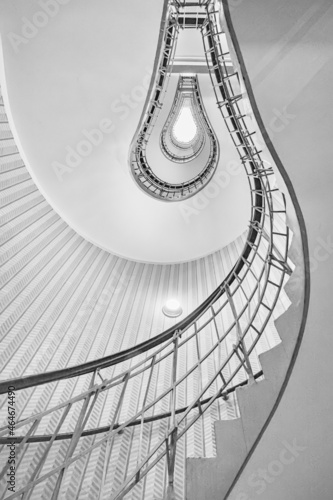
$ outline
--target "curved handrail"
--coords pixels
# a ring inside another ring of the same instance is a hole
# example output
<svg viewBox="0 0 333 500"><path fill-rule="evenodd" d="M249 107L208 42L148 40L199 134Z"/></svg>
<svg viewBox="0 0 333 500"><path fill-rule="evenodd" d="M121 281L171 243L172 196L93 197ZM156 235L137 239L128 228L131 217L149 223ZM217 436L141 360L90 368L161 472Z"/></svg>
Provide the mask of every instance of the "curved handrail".
<svg viewBox="0 0 333 500"><path fill-rule="evenodd" d="M103 426L86 430L82 432L82 437L92 436L98 434L104 433L109 431L117 429L123 425L118 423L113 425L112 429L110 426ZM27 439L26 443L38 443L52 441L52 434L35 435ZM248 381L246 380L237 384L232 387L227 389L216 398L222 398L226 400L230 394L234 393L239 388L247 385ZM143 421L144 424L167 418L171 416L171 412L166 412L164 413L144 418ZM0 445L10 443L19 443L24 440L25 436L14 436L6 438L0 437ZM61 433L56 436L54 440L59 441L73 438L73 432L69 432L67 433ZM141 425L142 420L134 420L126 427L131 427ZM182 413L188 410L188 405L187 407L177 408L175 411L176 415ZM254 379L256 380L263 376L263 371L261 370L254 374ZM201 404L205 404L209 402L209 398L201 400ZM199 403L197 403L194 407L195 408L199 407Z"/></svg>
<svg viewBox="0 0 333 500"><path fill-rule="evenodd" d="M186 330L205 313L210 306L225 293L225 289L226 285L230 286L235 281L236 277L242 270L255 242L258 232L254 226L250 226L248 237L243 251L234 267L220 285L195 309L191 313L176 324L163 332L141 343L120 352L67 368L6 380L0 382L0 394L7 393L9 384L14 386L16 391L52 382L75 377L94 372L98 369L106 368L130 359L161 345L174 337L175 333ZM258 211L255 215L255 222L260 223L262 212ZM257 202L262 204L262 197L259 197Z"/></svg>
<svg viewBox="0 0 333 500"><path fill-rule="evenodd" d="M60 491L64 471L73 463L89 455L96 448L105 445L104 470L100 488L105 484L107 468L110 460L113 440L129 427L138 428L140 432L137 466L131 469L120 488L112 498L117 500L123 497L165 456L168 463L169 484L172 489L175 464L174 458L178 441L217 400L229 391L234 392L236 378L242 373L243 384L256 378L252 371L251 358L262 335L271 318L286 276L290 271L288 264L289 232L285 219L285 202L282 195L282 208L275 208L277 190L270 182L272 170L264 165L239 106L240 97L234 90L233 75L229 75L221 51L216 14L208 9L206 22L201 24L211 78L221 112L248 176L252 203L251 219L247 239L240 257L221 285L194 311L176 325L147 341L119 353L74 367L4 382L8 390L8 384L20 384L15 389L35 389L37 385L92 373L90 387L87 388L87 378L81 379L80 394L18 422L15 429L29 428L16 451L26 450L41 421L46 429L55 414L51 427L53 434L46 447L39 450L39 455L34 454L34 468L29 467L31 474L19 490L6 498L16 498L24 494L26 499L38 484L56 475L56 484L52 486L55 499ZM109 395L114 402L111 421L100 440L94 439L77 450L80 437L98 434L101 428L88 428L94 405L101 394ZM44 461L63 424L68 422L73 407L78 408L75 430L66 434L70 440L68 451L59 464L44 472ZM168 419L163 436L150 443L143 457L142 445L144 424ZM134 407L119 425L126 389L133 381L142 384L143 391ZM154 371L164 360L171 368L170 380L156 392L152 398L147 398ZM198 375L200 383L190 404L177 407L177 395L185 381L190 379ZM186 349L189 342L197 342L197 360L185 367L179 366L178 355ZM121 373L115 372L98 384L95 379L101 370L137 357L137 364L121 367ZM216 333L216 339L201 350L207 325ZM206 368L210 356L214 356L214 371L202 382L201 370ZM227 308L231 321L219 331L217 320ZM169 411L155 414L160 402L167 398ZM235 331L236 338L230 350L230 337ZM283 231L275 231L277 221L283 225ZM222 356L221 348L228 340L229 344ZM8 433L7 427L0 429L0 436ZM4 478L8 465L0 473L0 479ZM141 360L140 355L149 351L148 355ZM268 287L274 288L268 294Z"/></svg>
<svg viewBox="0 0 333 500"><path fill-rule="evenodd" d="M167 70L173 65L173 55L175 50L178 33L180 26L178 23L179 9L179 5L174 3L175 11L170 14L166 26L164 34L164 45L161 51L161 59L156 78L153 96L147 104L140 129L136 134L131 147L130 159L131 171L134 179L138 186L149 195L164 201L170 201L174 202L186 199L194 195L206 185L211 179L217 167L219 158L219 147L212 130L208 133L212 134L210 152L204 168L198 175L188 181L180 183L171 183L164 180L159 177L154 173L149 164L146 157L146 147L160 112L167 87L168 79L171 73ZM200 111L203 112L202 106L200 105Z"/></svg>

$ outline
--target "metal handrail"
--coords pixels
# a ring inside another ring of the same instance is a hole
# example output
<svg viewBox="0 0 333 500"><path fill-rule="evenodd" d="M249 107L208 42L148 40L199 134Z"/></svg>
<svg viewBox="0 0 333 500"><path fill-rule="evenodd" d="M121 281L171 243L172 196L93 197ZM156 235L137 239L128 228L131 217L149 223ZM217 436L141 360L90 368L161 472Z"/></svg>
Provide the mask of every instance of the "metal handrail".
<svg viewBox="0 0 333 500"><path fill-rule="evenodd" d="M174 54L176 46L177 38L180 27L178 20L180 12L177 3L171 2L177 12L170 16L164 34L164 46L161 52L163 56L161 59L155 83L154 96L149 102L139 131L135 139L131 154L130 161L132 174L134 179L141 189L150 195L164 201L178 201L186 199L194 195L206 185L211 179L217 167L219 156L219 149L217 140L213 131L209 124L208 117L206 121L202 104L200 103L198 107L203 114L203 118L206 122L205 128L209 129L210 150L206 165L198 175L188 181L180 183L170 183L160 178L154 173L147 160L146 155L146 148L160 112L167 87L168 80L167 76L171 74L170 68L172 68ZM197 99L201 98L197 92Z"/></svg>
<svg viewBox="0 0 333 500"><path fill-rule="evenodd" d="M224 294L226 285L231 286L245 265L246 260L252 249L251 245L255 242L258 232L255 227L250 226L249 233L242 253L238 259L234 267L220 285L195 309L188 315L178 323L152 338L118 353L70 367L62 369L6 380L0 382L0 394L6 394L9 385L13 385L16 391L61 380L80 376L118 364L135 357L163 344L172 339L177 331L184 331L191 327L196 321L202 317L209 308L213 304Z"/></svg>
<svg viewBox="0 0 333 500"><path fill-rule="evenodd" d="M89 429L82 432L81 437L90 436L107 432L111 430L115 430L122 426L124 424L114 424L112 429L110 426L105 426ZM239 388L248 384L248 379L227 389L217 397L227 400L228 396L233 393ZM26 443L34 443L47 442L52 440L53 434L44 435L35 435L27 439ZM0 445L11 443L19 443L23 441L25 436L21 435L20 436L6 437L0 437ZM144 424L167 418L171 416L171 412L167 412L159 414L153 416L144 418L143 421ZM70 439L74 436L72 431L67 433L60 433L55 436L55 441ZM126 426L129 427L141 425L142 421L140 420L135 420ZM176 415L182 413L188 410L188 405L187 407L177 408L175 411ZM260 379L263 375L263 371L261 370L254 374L254 380ZM207 398L202 400L201 399L201 404L206 404L210 400ZM198 407L200 403L198 403L193 407Z"/></svg>
<svg viewBox="0 0 333 500"><path fill-rule="evenodd" d="M52 499L56 499L61 490L64 473L71 464L87 456L97 448L105 445L104 468L100 492L105 484L114 440L129 427L139 428L137 465L126 477L120 489L113 494L113 500L123 498L158 462L166 457L169 481L168 492L173 491L177 443L219 398L233 392L238 385L237 378L241 375L243 385L263 374L254 374L252 368L256 347L272 315L286 277L291 271L288 261L289 231L286 222L285 200L273 185L273 169L265 167L239 105L241 98L236 91L238 84L237 76L230 76L223 60L219 38L220 27L216 11L208 4L206 21L201 28L213 85L221 112L248 176L251 195L251 218L247 240L242 253L224 281L197 309L176 325L149 340L122 352L73 367L0 383L0 392L12 385L17 390L31 390L37 386L92 373L88 388L88 378L83 379L83 389L80 394L18 422L15 429L27 429L17 448L21 463L34 438L47 438L47 444L34 459L30 476L15 493L5 497L6 491L0 498L10 499L19 497L28 500L37 485L53 476L57 477ZM104 430L88 427L97 401L107 395L116 401L111 423ZM74 429L66 433L69 446L61 464L44 469L54 442L61 439L61 427L70 425L72 412L76 409L78 413ZM143 426L167 419L165 434L143 452ZM127 388L135 380L139 381L143 391L138 398L137 407L120 423ZM177 395L186 381L198 376L200 383L192 402L186 406L177 407ZM170 364L170 381L153 397L149 397L152 379L158 367ZM178 358L191 343L195 342L197 359L184 369L178 364ZM102 373L104 369L131 359L136 359L136 363L111 376ZM79 449L80 437L104 432L104 436ZM210 359L214 365L214 372L203 384L201 375ZM222 332L217 323L226 310L231 318L228 326ZM37 427L50 425L52 415L52 434L36 435ZM169 398L168 411L151 415L165 398ZM208 325L216 337L209 345L203 345ZM230 346L230 335L237 333L235 342ZM0 436L5 436L9 429L1 427ZM0 479L5 477L7 466L0 473ZM283 225L283 231L275 228L276 224ZM226 350L222 356L221 349L224 345ZM274 208L282 203L284 208Z"/></svg>

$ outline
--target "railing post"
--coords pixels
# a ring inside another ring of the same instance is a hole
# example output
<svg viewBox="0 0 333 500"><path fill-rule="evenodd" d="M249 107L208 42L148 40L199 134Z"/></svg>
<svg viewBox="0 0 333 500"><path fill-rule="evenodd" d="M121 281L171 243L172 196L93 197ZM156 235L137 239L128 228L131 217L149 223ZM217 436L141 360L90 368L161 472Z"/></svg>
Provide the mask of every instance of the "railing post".
<svg viewBox="0 0 333 500"><path fill-rule="evenodd" d="M138 467L141 461L142 450L143 436L144 419L145 415L144 410L147 401L153 373L154 368L156 359L156 355L154 355L151 362L151 366L148 380L147 384L144 398L142 404L142 409L141 420L140 429L139 448L137 462L137 467ZM139 472L137 478L139 481Z"/></svg>
<svg viewBox="0 0 333 500"><path fill-rule="evenodd" d="M172 368L172 379L171 402L171 417L170 424L171 432L168 432L166 439L166 451L168 474L168 483L165 500L175 500L176 498L174 488L174 475L176 451L177 439L176 403L176 391L177 371L178 355L179 331L177 330L174 335L173 365Z"/></svg>
<svg viewBox="0 0 333 500"><path fill-rule="evenodd" d="M111 456L113 443L115 434L113 431L116 421L120 414L125 393L127 385L129 378L129 372L127 372L123 379L123 386L121 392L110 426L110 431L106 443L105 457L104 460L102 478L101 485L98 498L99 500L102 498L104 486L105 486L108 469L109 463Z"/></svg>
<svg viewBox="0 0 333 500"><path fill-rule="evenodd" d="M91 391L85 398L77 421L73 435L68 448L64 462L73 455L82 433L87 422L90 414L98 395L98 391L96 391L95 396L89 409L90 399L93 393ZM66 471L66 467L63 467L60 471L51 499L52 500L57 500L60 493L61 487ZM90 383L90 389L94 386L96 373L97 370L95 370L92 375Z"/></svg>
<svg viewBox="0 0 333 500"><path fill-rule="evenodd" d="M255 382L253 372L248 354L245 343L243 338L242 331L240 325L239 318L238 318L233 298L230 292L229 286L227 283L225 288L229 304L230 304L236 325L236 329L238 341L238 346L236 346L236 350L239 347L241 350L244 357L244 362L243 366L249 377L249 383L251 384Z"/></svg>

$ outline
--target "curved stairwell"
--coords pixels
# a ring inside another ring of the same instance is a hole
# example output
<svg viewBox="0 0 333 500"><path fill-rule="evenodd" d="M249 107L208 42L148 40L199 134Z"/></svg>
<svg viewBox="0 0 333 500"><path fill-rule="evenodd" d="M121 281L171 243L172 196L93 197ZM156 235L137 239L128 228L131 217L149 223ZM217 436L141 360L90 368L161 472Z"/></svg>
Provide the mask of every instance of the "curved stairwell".
<svg viewBox="0 0 333 500"><path fill-rule="evenodd" d="M52 399L56 402L55 396L58 391L65 391L71 399L67 400L65 399L62 406L65 410L65 419L68 414L68 401L73 401L69 404L74 404L76 395L76 401L82 401L82 399L87 392L82 392L82 388L86 390L89 388L89 378L82 379L81 382L76 378L77 389L73 393L74 384L69 384L72 377L76 377L80 374L86 373L93 370L96 374L96 367L102 374L103 379L111 371L103 373L103 366L107 367L121 361L125 362L124 368L126 367L126 359L133 356L137 355L147 349L151 349L156 345L160 344L165 352L165 345L172 345L177 337L181 338L182 331L190 330L190 326L195 326L194 331L189 331L193 340L193 332L197 336L205 325L205 331L211 324L213 333L215 336L217 331L222 331L223 327L218 316L218 310L215 309L214 315L210 314L214 310L211 305L216 308L219 297L224 297L227 289L220 286L203 304L187 318L178 325L170 329L157 337L156 341L146 343L141 346L139 345L104 359L98 359L91 358L91 362L85 365L79 366L73 366L73 368L66 368L61 371L52 372L34 375L33 366L29 366L30 375L26 377L13 378L9 381L1 383L1 391L5 393L9 384L14 384L17 391L17 397L18 407L22 408L19 413L20 419L28 417L32 413L38 415L41 420L48 415L52 415ZM112 423L108 423L108 419L104 419L104 428L103 425L103 419L98 420L96 412L94 418L89 420L88 429L82 429L81 447L81 454L86 448L87 452L92 445L93 447L89 455L90 457L89 462L85 462L85 469L69 469L62 484L63 491L62 495L69 496L73 491L81 498L98 498L91 492L94 491L96 495L102 495L101 498L109 494L112 490L110 481L112 476L115 478L116 470L112 468L116 465L113 458L113 464L111 464L110 473L113 469L112 475L106 480L103 492L100 488L101 481L103 481L103 472L101 476L97 470L105 464L105 451L96 456L96 453L90 454L95 450L97 451L95 443L97 442L96 437L101 434L107 434L112 428ZM226 366L223 370L224 377L230 377L225 379L223 384L223 377L219 382L214 391L201 395L195 397L194 402L192 393L189 393L188 403L191 404L187 407L180 408L182 399L179 399L179 393L177 396L177 407L169 404L165 409L163 414L154 412L151 416L158 421L162 422L172 414L168 410L168 406L172 410L173 407L176 411L176 415L189 411L192 405L193 410L197 412L194 416L194 423L200 417L202 409L206 415L209 410L208 403L213 402L213 411L212 416L215 415L214 419L218 418L218 414L222 418L234 418L238 413L236 402L233 397L234 389L239 384L243 385L251 374L243 370L244 362L244 358L241 364L232 365L236 368L236 373L232 375L231 370L227 370L228 362L233 359L238 359L237 350L233 350L232 343L238 337L233 337L234 340L231 339L231 343L227 349L231 349L228 359L222 363ZM255 279L249 279L249 268L247 264L247 258L251 264L255 274L262 269L265 273L261 275L264 283L267 279L268 261L262 261L258 257L255 264L254 259L257 255L255 244L260 234L257 227L250 225L249 232L244 242L244 246L240 257L233 264L233 272L230 271L223 283L228 283L229 294L235 294L235 301L236 307L242 309L242 304L244 304L244 297L242 301L236 294L237 286L241 295L247 292L249 286L254 286L253 290L257 292L254 300L252 300L253 314L258 306L258 300L257 295L261 288L260 283ZM46 427L44 425L44 431L39 430L37 434L37 428L33 427L30 432L26 434L25 438L19 437L21 433L20 428L24 429L24 422L17 425L17 444L23 439L27 439L27 444L24 445L26 449L21 456L22 461L20 466L22 471L28 470L28 464L33 460L36 466L43 457L43 449L45 453L45 447L49 441L55 439L60 445L63 440L66 445L73 437L75 418L73 421L73 413L71 420L63 431L54 427L56 420L49 422ZM44 486L43 482L36 484L36 489L32 489L31 481L27 483L28 487L24 490L27 498L36 498L40 495L47 498L55 487L55 499L57 495L57 483L60 487L61 483L53 482L49 480L56 475L57 469L47 482L49 483ZM215 351L220 342L216 344L212 343L206 345L206 348L201 339L199 343L203 350L201 354L202 359L201 364L197 366L197 370L200 366L204 373L208 370L206 377L214 379L216 371L216 362L222 362L218 355L214 359L212 364L206 366L203 357L208 349L215 346ZM142 479L140 475L134 483L138 482L137 486L130 485L134 487L133 492L133 499L137 495L143 495L143 498L155 498L156 494L158 481L158 475L155 480L156 483L154 489L148 486L149 482L142 490ZM272 345L272 339L274 335L272 323L266 324L265 320L265 316L262 312L262 321L258 322L257 327L264 333L263 327L265 324L270 331L270 341L268 336L264 341L265 334L259 341L263 343L260 350L267 349L267 346ZM182 470L185 463L185 458L182 452L183 457L180 463L176 463L176 474L175 478L177 495L182 495L181 491L184 488L181 477L183 474ZM114 415L113 420L116 424L115 429L124 446L129 436L132 442L131 449L135 443L128 432L124 432L116 421ZM59 455L54 455L54 452L60 453L60 457L64 460L66 446L59 447L55 448L55 443L53 446L53 454L47 458L52 460L56 459L54 466L58 464L59 468ZM253 214L260 222L262 212L258 210L262 201L262 196L254 193L254 198L255 206ZM200 449L200 440L196 437L199 430L195 423L196 428L194 433L191 438L191 429L187 430L188 439L192 440L195 437L193 453L197 454L196 449ZM109 382L106 381L94 386L90 391L91 395L95 394L97 396L99 391L103 392ZM257 355L253 356L250 355L252 364L257 370L253 375L257 378L261 376L260 364L258 364ZM230 308L228 315L231 314L231 318L224 317L223 322L227 325L226 321L231 321L230 332L234 331L236 326L235 319ZM29 218L26 220L23 219L21 224L27 233L28 237L34 236L34 238L38 237L38 233L27 231L29 224ZM29 252L27 255L29 259L25 263L20 260L17 262L18 268L16 274L24 265L28 265L33 258L33 254ZM280 292L278 306L284 310L289 304ZM15 215L12 210L9 213L11 221L14 223L13 230L13 236L18 234L19 228L16 227L15 220ZM151 361L156 355L156 350L153 358L151 355L143 360L145 369L151 367ZM210 454L214 453L215 445L213 435L211 435L212 442L209 448L207 448L206 453ZM15 165L11 162L7 165L14 168L11 175L14 175L13 180L14 185L17 178ZM37 197L38 203L33 201L32 206L36 206L36 210L42 202L45 207L48 205L44 201ZM164 473L160 480L160 490L162 496L165 482ZM279 204L280 209L283 206L281 197L277 192L274 196ZM144 414L148 416L144 418L145 428L149 423L149 413L146 408ZM26 213L26 204L19 205L21 216ZM61 224L62 232L56 232L55 236L60 235L68 230L65 225ZM203 436L206 448L208 443L206 441L209 434L208 427ZM132 418L123 423L130 431L131 422L134 422ZM282 279L285 274L284 267L278 270L276 276L281 275ZM42 384L42 388L46 383L47 390L44 389L40 391L37 390L36 384ZM16 207L18 200L14 192L12 196L12 201ZM58 380L58 386L53 387L49 382L53 380ZM40 471L44 470L40 464L40 470L33 473L31 480L35 474L42 476ZM10 496L6 495L4 490L3 492L4 498L14 498L18 496L14 494ZM42 212L47 216L49 212L52 217L52 212L48 208ZM93 490L89 490L87 482L92 481ZM17 330L17 341L24 331ZM21 240L21 246L25 246L29 240ZM67 379L66 384L61 386L61 378ZM265 287L260 291L259 302L263 292L265 296ZM271 292L267 298L274 301L274 297ZM111 409L105 400L106 406L104 412ZM4 194L8 192L8 187L6 182ZM215 400L221 401L218 406L214 405ZM3 444L9 440L6 438L1 438ZM94 313L94 308L87 312L91 315ZM118 374L118 381L124 383L125 379L119 378ZM264 238L260 236L259 240L263 245ZM15 376L15 371L18 375L17 366L11 377ZM2 450L2 457L6 452L5 446ZM205 318L205 314L207 319L202 323L200 317ZM79 473L85 470L85 478ZM263 249L267 252L268 247L264 244ZM7 329L8 331L7 336L10 332L10 325L8 324ZM113 382L111 378L111 386L117 379L113 377ZM198 404L200 405L201 411L197 413ZM178 456L180 452L181 441L178 447ZM19 484L24 485L23 476ZM205 417L205 427L207 427L207 417ZM55 223L57 219L59 224L62 221L55 217ZM115 498L120 498L124 495L120 494L120 496L116 495ZM49 467L50 461L43 465ZM223 300L221 305L229 303ZM171 349L170 354L175 353L174 349ZM87 456L86 453L82 456L83 460ZM244 279L247 275L248 285ZM124 413L124 416L128 418L129 414ZM102 438L102 446L106 441ZM165 457L165 449L161 454ZM128 394L133 397L133 391ZM113 453L118 450L115 446ZM84 242L80 238L81 246ZM10 245L10 236L7 244ZM167 339L171 339L171 344L170 341L166 343ZM242 373L237 374L241 368ZM33 423L35 418L34 416L31 421ZM7 170L5 163L4 164L4 169ZM90 265L93 262L90 257ZM182 352L180 347L180 354L182 357ZM24 169L23 163L20 168ZM55 388L56 392L51 395ZM126 498L132 497L127 494ZM237 285L239 280L241 286ZM277 290L279 293L280 289L278 286ZM97 405L96 410L101 406ZM189 448L188 453L192 454ZM270 271L274 271L273 266ZM78 441L75 446L79 446ZM13 339L11 339L11 344L13 343ZM38 365L41 366L41 360ZM255 183L256 176L253 180ZM264 220L270 221L269 218ZM118 397L122 394L119 392ZM28 182L31 182L28 177ZM265 207L268 211L268 206ZM70 238L67 243L70 243ZM88 245L89 249L92 246ZM9 246L7 251L10 251ZM84 320L84 315L81 319ZM125 370L124 375L127 375ZM135 422L137 425L140 422ZM219 447L219 442L216 443ZM39 218L37 215L37 222ZM61 276L59 283L61 283ZM97 387L98 392L95 391ZM209 376L209 370L211 373ZM96 254L94 259L96 259ZM244 287L242 287L242 282Z"/></svg>
<svg viewBox="0 0 333 500"><path fill-rule="evenodd" d="M202 31L207 57L211 59L211 78L223 117L248 175L252 202L252 210L248 233L237 242L238 251L217 287L213 285L198 307L189 307L189 314L177 324L169 324L158 334L138 335L137 322L153 330L148 306L142 319L142 304L138 301L130 319L132 333L138 336L132 344L122 346L119 334L110 350L89 342L88 337L72 337L72 348L81 347L80 355L70 358L73 363L53 363L52 369L32 370L23 376L15 366L8 379L0 383L0 392L4 395L9 385L15 385L20 403L16 440L20 454L17 491L11 495L2 485L1 498L74 498L85 499L156 498L221 499L227 495L276 406L287 379L297 346L304 305L304 270L302 238L292 200L249 109L240 70L234 57L234 71L230 74L230 59L225 53L225 30L221 30L218 5L210 3L199 27ZM112 256L90 245L68 228L52 211L37 192L21 161L17 157L17 167L10 161L11 173L22 168L22 174L7 177L3 185L5 205L27 196L27 202L17 206L18 213L9 212L11 221L26 214L26 209L40 210L40 218L47 217L48 223L36 231L49 231L48 244L54 238L58 245L49 250L48 260L38 262L49 272L34 299L41 293L46 311L50 300L47 279L61 271L61 258L53 267L47 268L57 250L64 246L66 253L81 251L83 285L88 285L90 265L94 266L96 285L93 305L78 322L87 325L92 317L93 333L103 339L102 317L93 318L96 303L117 262L105 273ZM5 298L15 309L16 321L31 306L31 329L41 317L29 297L32 291L27 288L27 295L15 304L16 296ZM31 270L23 278L26 287L34 274L30 264L43 246L30 248L25 261L19 260L17 266ZM136 286L149 294L149 279L163 270L152 269L150 277L145 265L140 267L144 282L137 278ZM55 306L49 320L59 328L60 309ZM8 149L3 149L4 157L18 153L13 141L9 138ZM26 231L28 240L20 242L21 250L39 235ZM0 445L8 443L7 429L0 428ZM69 287L62 299L63 308L73 292ZM28 218L19 222L24 232L29 224ZM18 329L17 348L25 331ZM10 228L6 235L6 243L11 242ZM16 254L8 245L8 257ZM113 319L111 314L108 323L110 333ZM214 419L216 437L210 428ZM7 334L12 328L8 316ZM203 454L206 458L186 458ZM15 279L15 272L4 279ZM116 278L110 288L117 289ZM3 446L1 452L4 458L7 448ZM22 230L16 225L13 235ZM3 478L7 467L0 472ZM230 38L229 51L233 50Z"/></svg>
<svg viewBox="0 0 333 500"><path fill-rule="evenodd" d="M304 268L303 255L299 247L299 240L294 236L289 255L291 260L296 264L291 280L286 284L285 289L292 305L274 322L282 342L265 353L260 354L259 359L263 374L263 380L257 381L252 384L236 389L236 394L239 410L239 418L231 420L222 420L215 422L216 444L217 456L213 458L187 458L186 483L186 500L220 500L227 497L229 492L253 450L277 405L289 372L292 367L293 356L298 343L304 307L304 290L298 285L304 281Z"/></svg>
<svg viewBox="0 0 333 500"><path fill-rule="evenodd" d="M278 178L278 186L288 198L287 218L289 227L294 234L289 252L289 258L294 263L293 274L285 286L285 290L290 300L290 306L273 322L281 339L281 343L268 351L260 354L259 358L263 373L263 379L236 390L236 396L239 408L239 419L227 421L217 421L215 425L217 456L209 459L187 459L186 484L186 500L200 500L204 499L219 500L228 498L249 459L274 413L281 398L293 367L301 339L303 322L306 311L305 285L306 279L304 253L304 234L301 233L299 220L294 205L295 198L291 198L287 187L276 165L273 172ZM242 98L246 103L244 107L255 122L258 115L254 116L247 94L247 89L243 83L244 79L234 46L235 34L231 38L223 9L212 13L216 33L220 22L227 36L228 56L230 55L241 81ZM265 135L265 130L256 123L256 132ZM246 493L240 493L240 499L249 499ZM265 143L262 137L261 144L265 147ZM228 13L228 3L225 7ZM273 158L270 164L274 164Z"/></svg>

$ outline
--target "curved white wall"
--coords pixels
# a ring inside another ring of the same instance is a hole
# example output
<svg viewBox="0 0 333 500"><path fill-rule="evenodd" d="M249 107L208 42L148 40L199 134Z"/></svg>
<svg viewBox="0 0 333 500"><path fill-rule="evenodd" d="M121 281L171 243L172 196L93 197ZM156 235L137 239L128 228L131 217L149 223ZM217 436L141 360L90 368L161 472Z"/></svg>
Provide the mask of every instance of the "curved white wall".
<svg viewBox="0 0 333 500"><path fill-rule="evenodd" d="M169 263L194 260L218 250L230 243L246 229L250 214L245 176L230 174L229 157L222 157L220 185L216 182L187 202L165 203L149 197L139 189L131 177L128 164L129 148L143 108L157 47L163 4L162 0L151 2L118 2L106 0L70 0L62 5L56 0L59 10L54 16L45 14L38 0L2 0L0 7L0 27L3 48L7 103L12 127L30 173L41 191L52 206L79 234L100 247L122 257L144 262ZM42 23L43 11L47 21L44 27L34 28L34 23ZM98 144L92 146L87 140L87 135ZM221 213L228 213L228 220L219 218ZM29 39L28 22L32 22L31 34ZM220 232L215 229L217 220L221 228ZM212 106L217 107L211 95Z"/></svg>
<svg viewBox="0 0 333 500"><path fill-rule="evenodd" d="M88 242L72 230L50 206L38 190L26 169L13 139L0 97L0 127L1 233L1 261L0 298L2 323L0 329L1 352L0 356L1 380L68 367L123 350L156 335L178 321L164 317L162 307L168 297L178 297L184 309L181 319L201 303L221 282L237 259L244 246L245 234L220 251L197 261L176 265L157 265L137 263L111 255ZM185 476L184 471L186 456L213 456L215 452L214 421L219 418L234 418L238 415L235 399L232 395L227 402L219 400L187 434L186 446L179 445L177 460L177 489L183 492ZM83 376L16 392L16 417L21 419L56 404L63 398L77 395L89 385L89 376ZM82 500L91 498L100 482L100 472L104 459L103 446L74 466L63 482L67 497L78 494ZM137 431L129 428L117 441L112 453L111 476L128 471L137 450ZM149 476L148 483L141 482L127 498L154 499L157 493L163 494L165 483L165 470L162 462ZM88 426L95 427L107 424L112 417L113 398L105 393L92 413ZM26 448L19 471L27 472L44 448L44 444L34 444ZM49 499L55 484L55 476L42 483L34 490L33 498ZM258 345L259 353L280 341L272 323ZM123 409L123 419L138 401L140 391L135 386L126 392ZM154 384L158 387L167 381L170 374L170 365L161 362ZM50 465L64 458L67 442L56 443L50 456ZM184 406L192 401L194 388L190 383L187 392L177 391L178 407ZM209 324L200 340L206 346L215 341L214 325ZM193 343L182 355L182 367L190 364L195 356ZM7 396L0 397L0 420L4 423L7 415ZM132 361L103 370L103 376L111 377L114 370L123 369ZM53 419L38 427L41 433L52 432ZM96 438L81 438L79 445L81 451ZM163 432L165 420L161 419L154 428L157 433ZM218 319L220 329L225 328L231 318ZM208 371L214 372L214 359L210 357L207 363ZM7 446L0 448L0 463L7 454ZM67 430L76 424L77 415L74 411ZM144 440L147 445L157 435L148 433ZM254 370L260 369L257 358L253 363ZM109 494L111 486L108 482L104 495ZM236 383L243 379L240 372L236 378Z"/></svg>
<svg viewBox="0 0 333 500"><path fill-rule="evenodd" d="M198 261L177 265L153 265L134 262L119 258L91 244L76 233L53 211L34 184L21 159L7 123L1 98L0 129L1 147L0 151L1 203L1 261L0 298L2 323L0 329L1 355L0 353L1 380L63 368L118 352L154 336L181 319L197 306L214 290L227 274L244 246L245 236L241 237L224 249ZM21 392L16 395L16 414L18 419L42 410L63 398L78 394L90 381L85 376L78 379L71 379ZM86 470L77 466L65 480L68 496L78 480L74 494L80 492L80 499L89 498L94 481L98 481L100 467L104 459L102 451L97 450L85 463ZM216 409L206 416L206 428L194 444L188 448L188 453L196 453L203 448L205 440L210 439L211 445L206 447L206 453L214 454L213 424ZM111 415L112 399L104 397L102 403L93 411L90 426L106 425ZM125 468L132 449L134 431L126 432L121 438L122 445L128 452L118 454L116 446L113 455L119 458L110 467L113 471L119 463ZM162 313L162 306L169 297L178 297L183 307L183 315L176 320L166 318ZM26 471L38 457L44 445L33 445L24 455L21 470ZM54 487L54 477L34 490L33 498L49 499ZM156 488L164 489L164 470L158 469L150 477ZM7 397L3 395L0 399L0 418L3 423L7 413ZM60 443L54 447L55 459L62 457L68 443ZM138 397L138 390L126 393L124 409ZM235 415L236 407L230 398L228 414ZM168 368L163 365L157 383L167 377L162 371ZM8 449L0 446L0 463ZM142 498L152 498L151 493L144 489ZM47 432L53 422L47 422L47 426L38 432ZM79 444L84 447L91 438L83 438ZM111 376L112 368L102 372L104 376ZM221 402L221 413L226 412L225 404ZM184 480L183 472L179 477L181 485ZM132 495L138 495L141 485ZM185 464L184 449L181 455ZM72 425L76 417L73 413ZM214 338L211 331L209 337Z"/></svg>

